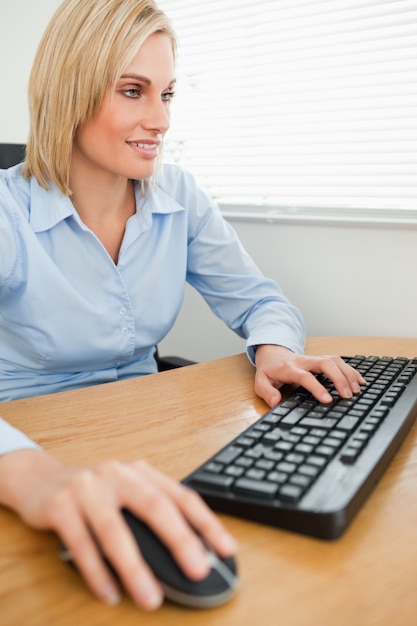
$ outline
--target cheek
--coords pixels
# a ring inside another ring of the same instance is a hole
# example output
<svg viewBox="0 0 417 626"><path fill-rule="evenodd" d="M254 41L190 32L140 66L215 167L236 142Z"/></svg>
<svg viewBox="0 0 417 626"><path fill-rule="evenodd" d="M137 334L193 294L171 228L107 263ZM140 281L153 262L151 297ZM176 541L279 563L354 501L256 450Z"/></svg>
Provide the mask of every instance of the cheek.
<svg viewBox="0 0 417 626"><path fill-rule="evenodd" d="M78 145L85 151L99 153L113 142L117 136L117 132L110 120L106 123L96 120L95 122L90 124L81 131L78 136Z"/></svg>

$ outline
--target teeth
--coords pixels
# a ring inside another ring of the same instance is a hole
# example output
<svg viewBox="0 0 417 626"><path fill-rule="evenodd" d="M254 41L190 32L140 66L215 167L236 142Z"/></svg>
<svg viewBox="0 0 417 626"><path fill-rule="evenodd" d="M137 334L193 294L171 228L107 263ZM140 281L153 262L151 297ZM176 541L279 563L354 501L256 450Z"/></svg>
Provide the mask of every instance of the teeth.
<svg viewBox="0 0 417 626"><path fill-rule="evenodd" d="M154 149L157 147L156 144L135 143L134 143L133 145L135 145L139 148L144 149Z"/></svg>

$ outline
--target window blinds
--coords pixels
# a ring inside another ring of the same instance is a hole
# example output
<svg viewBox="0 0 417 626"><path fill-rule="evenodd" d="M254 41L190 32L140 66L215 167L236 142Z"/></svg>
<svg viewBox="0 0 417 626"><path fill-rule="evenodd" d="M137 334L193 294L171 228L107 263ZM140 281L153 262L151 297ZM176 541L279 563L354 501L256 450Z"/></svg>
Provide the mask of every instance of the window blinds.
<svg viewBox="0 0 417 626"><path fill-rule="evenodd" d="M417 2L408 0L260 0L256 2L243 0L160 0L159 5L171 17L179 39L177 96L172 107L172 126L167 137L165 152L167 160L178 162L193 172L201 184L223 205L347 209L417 210Z"/></svg>

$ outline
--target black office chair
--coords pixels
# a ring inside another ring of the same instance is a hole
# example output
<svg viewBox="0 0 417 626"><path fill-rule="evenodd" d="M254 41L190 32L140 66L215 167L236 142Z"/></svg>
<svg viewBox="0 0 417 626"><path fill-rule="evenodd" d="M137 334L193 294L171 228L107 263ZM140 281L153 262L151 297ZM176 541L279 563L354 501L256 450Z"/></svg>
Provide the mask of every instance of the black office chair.
<svg viewBox="0 0 417 626"><path fill-rule="evenodd" d="M24 144L0 143L0 169L6 169L23 161L25 157L25 150L26 146Z"/></svg>
<svg viewBox="0 0 417 626"><path fill-rule="evenodd" d="M25 157L25 153L26 145L22 144L0 143L0 169L6 169L15 165L23 161ZM164 371L194 364L196 362L177 356L167 356L161 357L159 354L158 347L156 346L155 358L158 366L158 371Z"/></svg>

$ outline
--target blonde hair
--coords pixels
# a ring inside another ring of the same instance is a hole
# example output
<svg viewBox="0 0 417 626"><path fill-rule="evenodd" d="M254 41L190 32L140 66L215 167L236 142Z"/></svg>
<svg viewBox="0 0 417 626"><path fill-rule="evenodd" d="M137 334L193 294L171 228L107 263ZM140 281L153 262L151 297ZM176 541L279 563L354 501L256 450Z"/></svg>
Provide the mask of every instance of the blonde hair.
<svg viewBox="0 0 417 626"><path fill-rule="evenodd" d="M171 38L174 56L176 47L176 39L170 21L153 0L65 0L55 13L46 29L36 54L29 81L29 97L30 127L25 160L22 172L25 178L35 177L39 184L48 190L52 183L65 195L70 195L69 173L73 143L76 131L84 122L93 119L100 108L107 89L113 88L131 59L148 36L156 32L163 32Z"/></svg>

